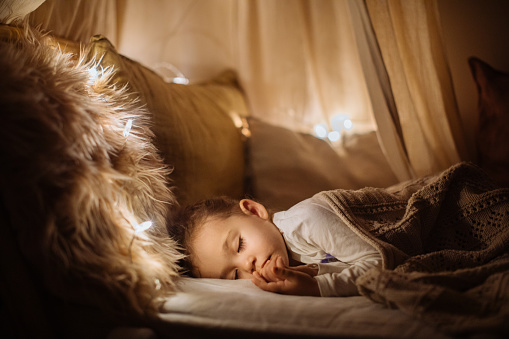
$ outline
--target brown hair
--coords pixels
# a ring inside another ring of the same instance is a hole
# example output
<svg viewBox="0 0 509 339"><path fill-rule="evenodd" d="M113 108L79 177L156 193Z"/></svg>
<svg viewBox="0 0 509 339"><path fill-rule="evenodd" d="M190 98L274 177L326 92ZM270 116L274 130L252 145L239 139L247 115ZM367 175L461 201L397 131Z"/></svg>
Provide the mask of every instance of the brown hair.
<svg viewBox="0 0 509 339"><path fill-rule="evenodd" d="M173 239L180 245L180 251L185 257L178 262L181 269L181 273L188 276L193 276L193 269L192 258L193 250L191 244L196 235L205 222L212 218L225 219L233 215L244 215L239 206L239 200L224 196L203 200L193 204L181 208L168 226L168 232Z"/></svg>

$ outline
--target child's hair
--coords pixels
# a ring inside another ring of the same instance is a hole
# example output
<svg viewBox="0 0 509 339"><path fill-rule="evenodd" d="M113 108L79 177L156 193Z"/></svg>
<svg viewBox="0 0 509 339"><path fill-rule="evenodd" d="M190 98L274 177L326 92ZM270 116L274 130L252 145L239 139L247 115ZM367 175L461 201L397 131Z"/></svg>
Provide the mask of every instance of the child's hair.
<svg viewBox="0 0 509 339"><path fill-rule="evenodd" d="M184 275L193 276L193 272L192 255L193 251L191 244L200 229L206 222L212 218L225 219L233 215L244 215L239 206L239 200L224 196L214 198L208 199L183 207L177 212L175 218L168 224L168 233L180 246L180 252L185 256L178 263Z"/></svg>

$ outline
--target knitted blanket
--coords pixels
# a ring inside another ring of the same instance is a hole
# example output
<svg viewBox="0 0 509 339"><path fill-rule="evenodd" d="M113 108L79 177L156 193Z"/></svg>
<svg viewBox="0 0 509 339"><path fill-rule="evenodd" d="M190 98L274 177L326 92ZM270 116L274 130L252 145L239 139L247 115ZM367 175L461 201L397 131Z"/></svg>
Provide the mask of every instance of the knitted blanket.
<svg viewBox="0 0 509 339"><path fill-rule="evenodd" d="M495 187L480 169L471 164L461 163L450 168L439 175L405 183L386 189L366 188L358 191L338 190L320 193L347 225L379 251L383 259L383 268L371 270L357 280L360 293L373 300L406 312L453 334L484 333L503 335L509 333L509 190Z"/></svg>

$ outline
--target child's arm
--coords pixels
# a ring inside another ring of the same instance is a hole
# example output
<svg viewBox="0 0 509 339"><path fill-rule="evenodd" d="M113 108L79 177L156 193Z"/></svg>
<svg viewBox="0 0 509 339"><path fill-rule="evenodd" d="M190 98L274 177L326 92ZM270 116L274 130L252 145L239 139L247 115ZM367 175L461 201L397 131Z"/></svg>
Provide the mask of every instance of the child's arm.
<svg viewBox="0 0 509 339"><path fill-rule="evenodd" d="M369 269L373 267L381 267L381 258L367 256L365 259L353 265L349 265L339 262L325 264L305 265L293 267L285 267L279 257L265 265L260 271L253 274L254 278L252 280L255 285L264 290L284 294L326 296L345 296L358 295L357 286L355 283L356 278ZM311 279L316 283L317 292L314 284Z"/></svg>
<svg viewBox="0 0 509 339"><path fill-rule="evenodd" d="M318 283L314 277L318 271L305 266L293 267L285 267L282 262L282 258L278 257L262 268L261 272L254 272L252 281L257 286L263 290L278 293L295 295L320 296L320 289L319 291Z"/></svg>
<svg viewBox="0 0 509 339"><path fill-rule="evenodd" d="M382 260L380 256L372 254L373 255L368 255L352 264L345 264L340 262L336 262L323 264L318 264L319 270L317 275L315 278L319 285L321 296L326 297L339 297L357 295L359 294L356 282L357 278L362 275L370 269L375 267L382 268Z"/></svg>

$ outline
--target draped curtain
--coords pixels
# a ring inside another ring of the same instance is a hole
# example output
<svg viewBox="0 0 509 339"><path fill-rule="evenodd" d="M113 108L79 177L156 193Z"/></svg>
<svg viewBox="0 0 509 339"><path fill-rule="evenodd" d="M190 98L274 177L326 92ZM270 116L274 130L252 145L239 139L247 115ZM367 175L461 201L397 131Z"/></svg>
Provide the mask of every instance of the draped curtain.
<svg viewBox="0 0 509 339"><path fill-rule="evenodd" d="M462 133L449 70L443 47L436 0L207 0L87 0L60 1L48 0L31 17L32 23L38 24L68 38L85 41L93 34L101 33L109 38L121 53L152 68L166 66L181 72L193 82L206 80L228 67L236 70L254 116L297 131L311 132L315 124L323 124L331 129L331 118L339 114L348 115L354 123L353 133L377 128L382 147L397 177L401 180L436 172L464 158Z"/></svg>
<svg viewBox="0 0 509 339"><path fill-rule="evenodd" d="M386 69L390 79L390 84L396 105L398 121L394 121L395 125L400 124L401 130L399 137L406 150L407 160L413 176L423 176L443 169L463 159L469 159L464 146L464 137L453 87L450 69L446 58L436 0L366 0L367 7Z"/></svg>
<svg viewBox="0 0 509 339"><path fill-rule="evenodd" d="M39 2L45 2L36 10L30 14L29 18L32 25L36 27L41 27L51 31L54 34L68 39L74 41L80 41L87 42L92 35L101 33L105 35L113 42L117 42L117 2L109 0L104 1L98 0L72 0L68 1L50 0L45 1L37 0ZM7 0L12 2L30 1L32 0Z"/></svg>
<svg viewBox="0 0 509 339"><path fill-rule="evenodd" d="M176 67L193 81L206 80L226 67L235 69L246 92L253 115L275 124L299 131L311 132L314 125L319 123L329 125L332 116L340 114L349 115L359 128L373 129L371 105L363 77L352 26L346 1L310 0L252 0L248 1L224 0L199 0L145 1L125 0L123 4L123 21L119 35L118 47L120 51L151 66L166 62ZM149 11L156 6L157 11Z"/></svg>

